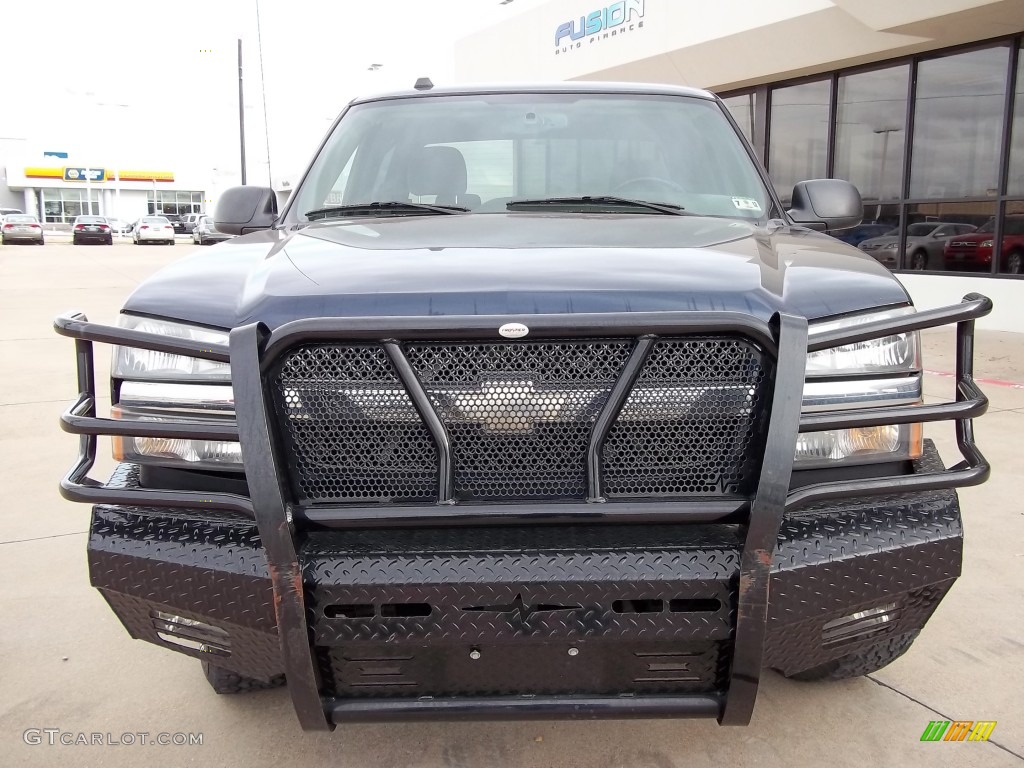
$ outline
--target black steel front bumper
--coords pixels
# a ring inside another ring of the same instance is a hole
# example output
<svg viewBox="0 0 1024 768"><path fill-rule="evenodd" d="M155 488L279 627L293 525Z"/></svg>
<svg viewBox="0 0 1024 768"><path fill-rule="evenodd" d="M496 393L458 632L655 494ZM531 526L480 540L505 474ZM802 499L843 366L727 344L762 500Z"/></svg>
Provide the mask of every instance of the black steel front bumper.
<svg viewBox="0 0 1024 768"><path fill-rule="evenodd" d="M725 313L661 313L657 315L532 317L531 336L685 333L714 329L755 335L778 359L766 452L757 493L746 505L727 508L695 502L502 505L501 527L494 526L494 507L446 502L432 507L302 508L288 501L260 374L280 351L301 340L449 336L483 337L509 318L374 319L301 321L269 334L254 325L232 331L230 350L87 323L82 315L58 318L57 331L77 339L80 398L61 419L66 430L82 435L79 460L60 484L66 498L95 503L88 555L91 577L132 634L264 680L284 672L302 727L327 728L338 722L413 717L484 717L713 716L726 725L748 722L763 665L794 673L921 626L959 573L962 530L954 487L984 482L989 467L974 445L971 419L984 412L987 402L972 380L973 320L991 309L987 299L972 294L959 306L808 337L805 319L781 315L771 327ZM806 351L951 322L958 322L957 401L952 403L800 415ZM123 422L96 417L93 341L125 344L231 362L239 426ZM931 445L910 474L790 488L793 448L798 431L955 419L963 463L945 470ZM135 467L123 464L107 485L89 479L98 434L241 439L250 496L140 488ZM592 499L600 498L599 478L591 477ZM443 455L444 433L434 435Z"/></svg>

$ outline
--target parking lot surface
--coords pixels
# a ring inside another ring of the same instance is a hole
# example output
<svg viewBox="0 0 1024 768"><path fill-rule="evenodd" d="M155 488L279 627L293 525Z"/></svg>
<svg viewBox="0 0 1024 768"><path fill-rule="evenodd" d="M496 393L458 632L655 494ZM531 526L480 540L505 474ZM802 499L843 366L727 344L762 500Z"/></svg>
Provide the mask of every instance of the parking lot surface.
<svg viewBox="0 0 1024 768"><path fill-rule="evenodd" d="M994 465L989 484L961 492L966 534L964 573L908 654L872 677L839 683L801 684L766 671L751 726L725 729L709 721L442 723L351 726L326 735L300 732L284 689L239 696L216 696L204 680L197 661L130 638L89 583L85 555L88 508L60 499L56 483L74 457L77 439L58 430L58 414L75 397L74 344L52 333L52 318L63 310L84 310L92 321L113 322L123 300L137 283L163 265L194 250L180 238L177 247L86 246L0 247L0 462L5 497L0 520L0 765L135 766L144 764L223 766L349 766L478 768L586 766L590 768L662 768L708 766L1024 766L1024 507L1020 501L1024 462L1019 448L1024 422L1024 372L1024 334L979 332L976 370L993 405L976 426L979 445ZM944 330L925 332L926 395L936 400L952 395L953 335ZM920 736L931 720L996 720L989 743L921 743ZM957 460L952 427L929 429L947 463ZM202 734L202 745L150 745L161 734ZM49 744L46 729L58 729L66 742L101 734L101 743ZM101 387L107 349L97 348ZM100 479L113 465L108 458L93 473ZM217 247L203 251L216 259Z"/></svg>

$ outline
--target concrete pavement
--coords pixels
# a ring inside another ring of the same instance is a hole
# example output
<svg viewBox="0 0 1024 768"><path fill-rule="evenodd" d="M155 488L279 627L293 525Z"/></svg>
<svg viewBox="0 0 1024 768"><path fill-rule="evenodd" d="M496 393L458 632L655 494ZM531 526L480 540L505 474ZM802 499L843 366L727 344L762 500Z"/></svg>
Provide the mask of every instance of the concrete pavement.
<svg viewBox="0 0 1024 768"><path fill-rule="evenodd" d="M1024 573L1024 513L1018 488L1024 464L1016 442L1024 432L1024 389L991 385L992 411L977 423L978 441L995 466L989 484L962 492L967 540L964 574L908 654L871 678L828 684L799 684L766 672L751 727L731 730L703 721L523 722L355 726L329 734L303 734L298 728L285 690L219 698L208 688L196 661L129 638L89 582L84 555L88 508L61 500L55 485L74 457L76 439L59 431L56 417L75 394L73 344L52 334L51 320L60 310L83 309L96 321L113 321L123 299L139 281L160 266L193 250L183 242L176 248L78 247L47 243L45 247L0 247L0 468L6 489L0 528L0 765L135 766L140 764L232 766L397 766L463 768L586 766L593 768L659 768L707 766L1024 766ZM48 729L71 733L102 733L124 742L123 734L203 733L202 746L59 745L25 744L25 729ZM1024 335L983 333L978 338L977 376L1024 383ZM998 720L990 743L920 743L927 722L938 719ZM939 373L952 370L951 334L926 332L926 367ZM951 427L929 430L949 464L956 456ZM925 391L931 399L950 395L951 380L929 374ZM101 445L100 478L111 468L108 446Z"/></svg>

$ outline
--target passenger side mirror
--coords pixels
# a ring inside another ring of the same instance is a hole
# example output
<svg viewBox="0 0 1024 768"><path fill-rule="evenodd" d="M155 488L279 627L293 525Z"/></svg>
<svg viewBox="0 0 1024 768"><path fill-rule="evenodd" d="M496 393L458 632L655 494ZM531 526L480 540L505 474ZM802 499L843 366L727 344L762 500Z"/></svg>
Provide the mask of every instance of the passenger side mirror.
<svg viewBox="0 0 1024 768"><path fill-rule="evenodd" d="M276 195L271 188L255 186L241 186L230 188L223 193L219 199L214 217L216 230L226 234L241 235L256 231L270 228L276 220L278 215Z"/></svg>
<svg viewBox="0 0 1024 768"><path fill-rule="evenodd" d="M795 223L817 230L839 230L852 228L860 224L863 217L863 204L859 192L855 186L846 181L837 179L817 179L797 183L794 188L792 198L792 206L787 213Z"/></svg>

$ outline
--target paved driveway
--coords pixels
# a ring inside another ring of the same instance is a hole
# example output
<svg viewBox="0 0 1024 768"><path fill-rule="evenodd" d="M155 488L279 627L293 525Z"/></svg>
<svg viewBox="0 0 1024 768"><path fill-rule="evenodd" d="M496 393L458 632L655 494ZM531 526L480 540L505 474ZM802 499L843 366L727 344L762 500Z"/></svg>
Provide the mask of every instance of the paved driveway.
<svg viewBox="0 0 1024 768"><path fill-rule="evenodd" d="M297 727L285 690L218 698L208 687L195 661L129 638L89 582L84 555L88 509L59 499L55 484L74 456L76 439L59 431L56 418L75 393L72 343L53 334L49 323L61 310L82 309L97 321L113 321L122 300L139 280L192 249L181 242L177 248L58 245L0 248L0 463L5 497L0 512L0 745L0 765L69 766L347 766L480 768L585 766L589 768L694 768L698 766L1021 766L1024 760L1024 518L1020 487L1024 463L1017 449L1024 434L1024 389L991 385L992 412L977 424L978 438L996 468L990 484L965 491L966 562L963 575L908 655L871 678L831 684L798 684L767 672L751 727L731 730L705 721L525 722L354 726L329 734L303 734ZM136 744L56 745L24 743L25 729L58 729L67 734L109 734L114 741L127 741L125 734L202 733L202 746L156 746ZM980 334L978 375L1024 382L1024 334ZM998 720L990 743L920 743L927 722L938 719ZM941 372L953 369L949 333L927 333L927 368ZM949 379L929 374L925 392L935 398L952 392ZM952 430L931 430L948 462L954 457ZM106 459L95 476L111 469Z"/></svg>

